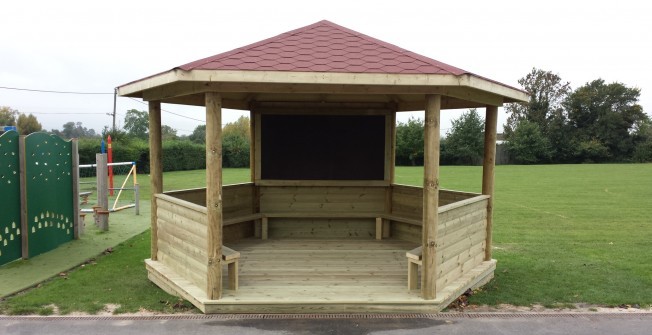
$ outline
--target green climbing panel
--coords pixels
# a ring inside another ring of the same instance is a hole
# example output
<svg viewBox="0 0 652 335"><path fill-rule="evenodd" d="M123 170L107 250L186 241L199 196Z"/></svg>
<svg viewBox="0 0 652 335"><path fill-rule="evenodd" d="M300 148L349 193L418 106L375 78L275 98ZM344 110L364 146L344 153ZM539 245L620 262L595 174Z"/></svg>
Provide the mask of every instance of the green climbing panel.
<svg viewBox="0 0 652 335"><path fill-rule="evenodd" d="M33 133L25 138L26 191L27 197L28 250L30 257L49 251L74 238L73 188L72 171L72 144L56 136L43 133Z"/></svg>
<svg viewBox="0 0 652 335"><path fill-rule="evenodd" d="M10 131L0 135L0 265L13 261L21 257L20 203L20 186L19 163L19 135L14 131Z"/></svg>

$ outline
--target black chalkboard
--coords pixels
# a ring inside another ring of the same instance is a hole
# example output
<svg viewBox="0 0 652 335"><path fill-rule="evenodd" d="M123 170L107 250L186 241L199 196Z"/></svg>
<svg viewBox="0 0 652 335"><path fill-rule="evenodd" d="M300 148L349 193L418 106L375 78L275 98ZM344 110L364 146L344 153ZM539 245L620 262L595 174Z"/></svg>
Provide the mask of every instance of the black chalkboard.
<svg viewBox="0 0 652 335"><path fill-rule="evenodd" d="M385 115L287 115L261 114L261 178L278 180L384 180L385 146Z"/></svg>

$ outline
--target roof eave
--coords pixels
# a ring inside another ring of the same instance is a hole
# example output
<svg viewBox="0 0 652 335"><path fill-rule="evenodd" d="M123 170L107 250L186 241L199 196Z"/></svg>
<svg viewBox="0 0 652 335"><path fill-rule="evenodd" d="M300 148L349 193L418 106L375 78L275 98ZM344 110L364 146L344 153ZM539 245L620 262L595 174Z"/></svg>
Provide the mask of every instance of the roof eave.
<svg viewBox="0 0 652 335"><path fill-rule="evenodd" d="M295 85L350 86L366 87L383 86L392 86L409 95L411 87L466 87L502 97L504 102L526 102L529 98L526 92L471 74L456 75L448 74L406 74L307 72L275 71L208 70L199 70L185 71L177 68L157 75L123 85L118 87L118 95L123 96L144 98L144 91L149 91L166 85L183 82L208 83L274 85Z"/></svg>

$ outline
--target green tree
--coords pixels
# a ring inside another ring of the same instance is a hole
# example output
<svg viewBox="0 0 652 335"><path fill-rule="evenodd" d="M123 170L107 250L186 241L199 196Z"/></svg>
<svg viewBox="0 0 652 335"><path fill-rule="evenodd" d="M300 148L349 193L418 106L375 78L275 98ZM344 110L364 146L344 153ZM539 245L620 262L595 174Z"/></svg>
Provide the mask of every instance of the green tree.
<svg viewBox="0 0 652 335"><path fill-rule="evenodd" d="M511 157L518 163L525 164L533 164L546 161L551 158L552 152L549 140L543 134L537 123L525 120L521 120L516 126L510 137L510 139L506 144Z"/></svg>
<svg viewBox="0 0 652 335"><path fill-rule="evenodd" d="M474 165L480 164L483 155L484 141L484 120L481 118L476 109L471 109L464 113L457 119L452 121L452 129L444 141L445 145L442 151L442 160L450 164Z"/></svg>
<svg viewBox="0 0 652 335"><path fill-rule="evenodd" d="M396 127L396 165L411 165L413 166L423 164L424 150L424 123L422 119L411 118L405 123L399 122Z"/></svg>
<svg viewBox="0 0 652 335"><path fill-rule="evenodd" d="M531 72L517 81L530 96L530 100L525 103L516 103L508 104L505 108L509 115L505 129L505 133L509 134L521 120L526 120L535 123L540 126L542 131L546 132L550 121L555 118L563 118L564 114L563 102L571 91L570 83L563 81L560 76L549 71L533 68Z"/></svg>
<svg viewBox="0 0 652 335"><path fill-rule="evenodd" d="M177 130L167 125L162 125L161 130L162 141L163 140L177 140L178 138L177 134Z"/></svg>
<svg viewBox="0 0 652 335"><path fill-rule="evenodd" d="M249 118L245 116L242 116L236 121L225 125L222 131L223 160L223 165L226 167L245 167L249 166L250 158L250 123Z"/></svg>
<svg viewBox="0 0 652 335"><path fill-rule="evenodd" d="M18 111L11 108L7 106L0 106L0 126L16 126L16 119L18 115Z"/></svg>
<svg viewBox="0 0 652 335"><path fill-rule="evenodd" d="M505 108L509 115L504 127L505 139L511 142L513 133L520 122L525 120L536 124L541 132L548 140L553 151L552 156L554 162L566 162L571 160L575 152L569 136L572 130L569 126L566 112L564 108L564 102L572 90L569 82L564 82L560 76L549 71L533 68L531 72L517 82L530 94L530 100L525 103L517 103L507 104Z"/></svg>
<svg viewBox="0 0 652 335"><path fill-rule="evenodd" d="M206 136L206 125L204 124L205 125L200 125L196 127L193 131L193 133L188 137L192 142L200 144L205 144Z"/></svg>
<svg viewBox="0 0 652 335"><path fill-rule="evenodd" d="M35 116L31 114L27 115L23 114L19 114L17 121L17 126L18 132L22 135L27 135L32 133L37 132L42 130L42 125L40 124Z"/></svg>
<svg viewBox="0 0 652 335"><path fill-rule="evenodd" d="M638 126L649 121L649 117L643 112L643 108L638 103L641 89L628 87L623 84L615 82L607 85L602 79L597 79L577 89L563 102L567 111L570 124L573 129L573 138L575 143L579 145L579 158L583 161L592 161L596 162L613 160L618 161L623 161L631 159L637 144L636 130Z"/></svg>
<svg viewBox="0 0 652 335"><path fill-rule="evenodd" d="M53 128L51 132L61 137L69 139L74 138L83 138L96 137L97 135L94 129L90 129L82 126L82 122L73 122L71 121L64 124L61 131L54 129Z"/></svg>
<svg viewBox="0 0 652 335"><path fill-rule="evenodd" d="M134 109L132 109L127 111L124 121L124 128L130 136L132 136L143 139L148 137L149 123L149 117L147 111L141 111Z"/></svg>
<svg viewBox="0 0 652 335"><path fill-rule="evenodd" d="M652 162L652 121L647 120L638 125L635 134L635 139L636 145L633 156L633 160L636 162Z"/></svg>

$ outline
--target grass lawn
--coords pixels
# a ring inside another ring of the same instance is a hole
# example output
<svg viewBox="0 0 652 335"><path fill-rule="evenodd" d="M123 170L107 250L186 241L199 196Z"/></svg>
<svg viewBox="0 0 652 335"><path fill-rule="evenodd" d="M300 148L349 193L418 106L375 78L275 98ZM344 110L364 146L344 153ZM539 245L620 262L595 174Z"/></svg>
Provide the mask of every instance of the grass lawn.
<svg viewBox="0 0 652 335"><path fill-rule="evenodd" d="M652 249L650 245L652 238L652 164L647 164L621 165L498 166L496 170L496 187L494 221L494 256L498 261L496 276L482 291L471 297L471 303L492 305L503 303L518 305L540 304L553 307L577 303L585 303L611 306L625 304L648 306L652 303ZM149 233L145 233L117 247L113 253L69 274L66 278L56 278L40 287L0 303L0 311L17 314L30 313L50 314L53 310L45 305L56 304L63 313L77 310L96 312L106 304L118 304L122 307L115 312L131 312L142 308L158 311L186 310L190 305L164 293L148 281L143 262L149 255ZM481 189L481 167L442 167L440 179L442 188L476 192ZM205 184L205 171L166 172L163 185L166 190L199 187ZM423 172L421 167L398 167L396 173L397 183L418 185L422 182ZM228 169L224 171L224 183L246 182L249 178L249 169ZM143 198L149 198L149 182L146 176L139 176Z"/></svg>

